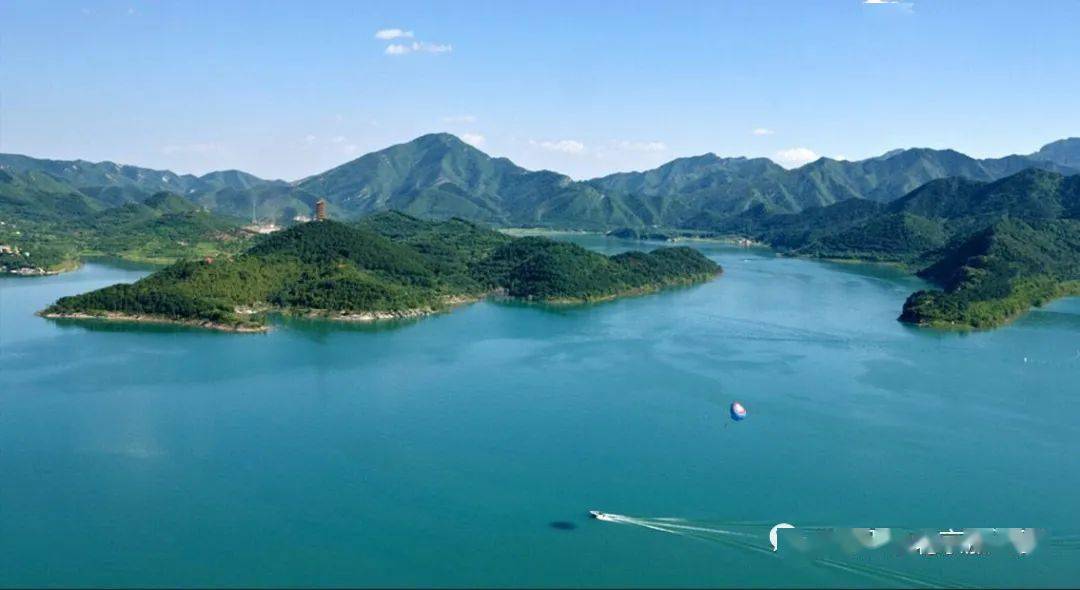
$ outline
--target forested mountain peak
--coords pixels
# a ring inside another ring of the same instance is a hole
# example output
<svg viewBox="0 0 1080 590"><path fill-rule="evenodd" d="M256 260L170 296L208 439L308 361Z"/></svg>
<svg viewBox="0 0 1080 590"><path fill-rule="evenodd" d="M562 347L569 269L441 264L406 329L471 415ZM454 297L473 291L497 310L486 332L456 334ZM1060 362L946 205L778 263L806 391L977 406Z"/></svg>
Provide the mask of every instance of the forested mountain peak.
<svg viewBox="0 0 1080 590"><path fill-rule="evenodd" d="M653 169L637 172L623 172L580 182L553 171L529 171L506 158L492 157L450 133L430 133L365 155L296 182L268 181L234 169L195 176L105 162L42 160L16 155L0 155L0 171L29 175L23 180L49 186L49 192L80 193L95 207L106 208L133 202L140 203L161 190L175 193L208 210L244 218L274 219L290 223L296 216L311 215L314 201L324 198L333 217L346 220L379 211L398 210L429 220L456 217L489 224L508 226L541 226L571 229L609 229L615 227L709 228L755 208L770 213L792 213L855 198L888 203L937 178L958 177L990 182L1033 167L1065 174L1080 172L1080 140L1074 138L1053 142L1034 154L977 160L951 149L914 148L890 151L878 157L857 161L821 158L790 171L766 158L724 157L709 153L675 159Z"/></svg>

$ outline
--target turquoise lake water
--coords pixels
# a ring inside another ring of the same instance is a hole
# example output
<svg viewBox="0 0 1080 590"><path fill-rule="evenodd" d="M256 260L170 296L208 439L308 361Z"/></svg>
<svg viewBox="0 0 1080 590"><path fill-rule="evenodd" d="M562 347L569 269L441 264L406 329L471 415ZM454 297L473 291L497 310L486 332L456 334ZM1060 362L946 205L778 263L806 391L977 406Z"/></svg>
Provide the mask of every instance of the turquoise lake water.
<svg viewBox="0 0 1080 590"><path fill-rule="evenodd" d="M280 319L267 335L224 334L176 327L54 322L31 315L58 297L142 276L147 271L94 264L55 278L0 278L0 586L138 585L747 586L1075 585L1080 582L1080 459L1080 299L1058 301L996 331L953 333L911 328L896 322L903 300L923 284L890 268L779 258L767 252L704 244L697 246L724 266L725 274L709 284L595 305L555 308L485 301L414 322L366 326ZM816 527L1042 527L1050 532L1037 549L1023 559L1004 547L988 556L920 558L862 552L823 560L791 550L768 551L767 528L778 521ZM588 509L645 517L673 517L755 535L728 542L588 519ZM605 252L653 246L577 235L571 239ZM727 407L737 399L751 412L747 421L728 425Z"/></svg>

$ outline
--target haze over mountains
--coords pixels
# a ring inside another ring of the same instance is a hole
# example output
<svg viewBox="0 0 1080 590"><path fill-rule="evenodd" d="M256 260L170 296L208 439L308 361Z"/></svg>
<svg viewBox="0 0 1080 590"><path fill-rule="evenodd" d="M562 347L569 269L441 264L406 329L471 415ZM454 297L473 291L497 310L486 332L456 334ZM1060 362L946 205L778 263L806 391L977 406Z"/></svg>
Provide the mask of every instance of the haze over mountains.
<svg viewBox="0 0 1080 590"><path fill-rule="evenodd" d="M309 215L315 200L325 198L334 217L353 218L381 210L398 210L423 218L457 217L500 226L537 226L571 229L601 229L649 226L708 229L751 211L762 213L792 213L856 198L889 203L935 178L961 177L976 181L993 181L1032 167L1068 176L1080 172L1080 137L1050 143L1035 153L979 160L954 151L921 148L896 150L862 161L842 161L823 158L790 171L765 158L724 158L711 154L677 159L649 171L620 173L581 182L553 171L529 171L504 158L493 158L448 133L427 135L365 155L327 171L293 182L261 179L234 169L197 176L101 162L45 160L10 154L0 155L0 205L18 204L23 214L62 215L64 210L99 210L139 201L163 191L179 194L195 205L225 215L288 220L297 215Z"/></svg>

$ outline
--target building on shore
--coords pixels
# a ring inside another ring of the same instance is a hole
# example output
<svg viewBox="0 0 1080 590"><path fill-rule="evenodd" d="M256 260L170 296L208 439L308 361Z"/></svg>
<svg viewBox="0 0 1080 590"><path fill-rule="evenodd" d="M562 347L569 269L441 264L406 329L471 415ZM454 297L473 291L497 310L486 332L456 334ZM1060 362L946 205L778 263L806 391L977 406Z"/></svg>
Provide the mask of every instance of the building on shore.
<svg viewBox="0 0 1080 590"><path fill-rule="evenodd" d="M257 234L269 234L283 229L275 223L271 222L266 223L253 223L243 227L244 230L250 233Z"/></svg>
<svg viewBox="0 0 1080 590"><path fill-rule="evenodd" d="M315 219L318 221L323 221L327 219L326 208L326 201L321 198L316 201L315 206Z"/></svg>

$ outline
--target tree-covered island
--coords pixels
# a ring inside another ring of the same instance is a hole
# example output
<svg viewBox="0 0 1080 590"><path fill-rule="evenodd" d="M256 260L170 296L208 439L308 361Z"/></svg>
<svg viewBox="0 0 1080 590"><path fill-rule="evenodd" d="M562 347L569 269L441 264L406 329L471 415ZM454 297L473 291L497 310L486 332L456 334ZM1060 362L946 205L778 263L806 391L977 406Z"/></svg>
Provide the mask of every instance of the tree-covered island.
<svg viewBox="0 0 1080 590"><path fill-rule="evenodd" d="M239 256L180 261L134 283L116 285L79 295L62 298L40 313L50 318L97 318L121 320L174 322L226 330L265 331L267 312L281 312L348 320L369 320L420 316L495 294L526 301L547 302L590 302L705 281L721 273L721 268L698 251L687 247L661 248L648 253L630 252L608 257L575 245L537 237L514 238L463 220L426 221L393 211L370 216L355 223L328 221L304 223L268 236Z"/></svg>

